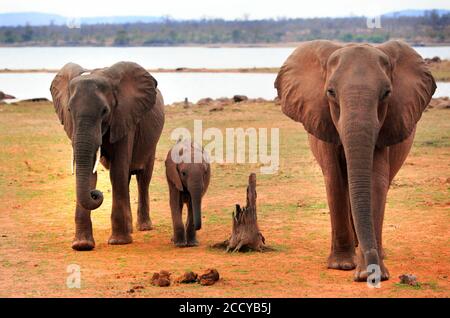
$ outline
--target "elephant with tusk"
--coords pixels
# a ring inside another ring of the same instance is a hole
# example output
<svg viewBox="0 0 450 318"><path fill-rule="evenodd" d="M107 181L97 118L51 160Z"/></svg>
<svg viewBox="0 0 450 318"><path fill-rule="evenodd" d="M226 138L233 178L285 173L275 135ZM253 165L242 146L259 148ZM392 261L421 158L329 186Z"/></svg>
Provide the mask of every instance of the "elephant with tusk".
<svg viewBox="0 0 450 318"><path fill-rule="evenodd" d="M53 98L54 107L67 135L71 139L73 148L72 171L76 176L76 195L77 201L75 215L76 232L71 248L78 250L92 250L95 246L90 215L91 211L96 209L103 203L103 194L95 189L97 181L97 169L100 162L110 171L113 200L111 217L112 231L108 244L131 244L132 222L129 191L129 183L132 175L136 175L139 194L137 225L138 230L151 230L149 210L149 185L152 175L156 149L164 124L164 103L161 93L157 88L157 82L143 67L131 62L119 62L110 67L95 70L88 73L81 66L71 63L64 66L57 74L52 82L50 90Z"/></svg>
<svg viewBox="0 0 450 318"><path fill-rule="evenodd" d="M93 172L91 173L95 174L97 171L98 164L100 163L101 153L101 147L99 147L96 153L96 160L94 165ZM74 175L75 165L74 155L73 157L72 155L72 160L71 169L72 175Z"/></svg>

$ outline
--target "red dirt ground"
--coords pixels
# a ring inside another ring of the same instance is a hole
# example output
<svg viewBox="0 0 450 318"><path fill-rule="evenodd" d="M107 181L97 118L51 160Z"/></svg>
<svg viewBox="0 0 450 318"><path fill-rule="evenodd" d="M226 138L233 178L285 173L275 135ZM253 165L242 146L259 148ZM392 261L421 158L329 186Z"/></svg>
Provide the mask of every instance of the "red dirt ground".
<svg viewBox="0 0 450 318"><path fill-rule="evenodd" d="M0 107L0 297L311 297L449 297L450 179L450 112L446 110L432 110L425 113L419 127L413 150L390 190L384 227L384 244L387 254L386 264L392 276L378 289L368 288L366 284L352 282L352 272L328 270L326 264L330 243L330 223L322 176L308 149L305 132L301 126L282 115L274 104L229 106L224 112L209 113L207 109L193 109L171 108L167 110L166 126L158 148L157 160L151 187L151 214L155 230L147 232L133 232L133 244L122 246L106 245L110 232L111 187L106 169L100 169L98 188L105 193L104 204L92 214L96 249L90 252L75 252L70 247L74 230L74 178L70 173L70 144L49 103ZM260 175L258 165L214 165L211 185L204 201L203 229L199 233L200 247L179 249L170 244L171 222L163 160L172 142L168 139L172 129L179 126L191 127L193 118L205 118L204 127L281 127L280 154L280 171L274 175ZM247 178L251 171L257 172L259 225L268 243L276 251L264 253L229 254L207 247L227 238L231 230L231 213L236 202L244 203ZM152 273L167 269L176 278L186 271L202 272L208 268L217 268L222 279L214 285L178 284L163 288L151 285ZM70 289L66 287L67 267L77 263L81 269L81 289ZM417 275L420 286L414 287L399 285L398 275L409 273ZM135 218L137 200L136 183L132 180L132 207ZM126 292L137 285L144 287L131 294Z"/></svg>

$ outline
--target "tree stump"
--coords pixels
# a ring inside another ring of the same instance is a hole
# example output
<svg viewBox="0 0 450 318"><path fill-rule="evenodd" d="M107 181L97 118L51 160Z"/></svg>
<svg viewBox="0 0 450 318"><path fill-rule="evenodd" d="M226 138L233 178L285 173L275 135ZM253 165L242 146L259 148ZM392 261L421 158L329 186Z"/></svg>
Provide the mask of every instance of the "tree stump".
<svg viewBox="0 0 450 318"><path fill-rule="evenodd" d="M239 204L236 204L235 210L232 215L233 216L232 231L231 237L226 241L222 243L218 245L225 245L228 252L230 251L235 252L249 250L263 251L265 240L259 229L257 222L256 199L257 198L256 187L256 174L250 174L247 190L247 200L246 205L243 209Z"/></svg>

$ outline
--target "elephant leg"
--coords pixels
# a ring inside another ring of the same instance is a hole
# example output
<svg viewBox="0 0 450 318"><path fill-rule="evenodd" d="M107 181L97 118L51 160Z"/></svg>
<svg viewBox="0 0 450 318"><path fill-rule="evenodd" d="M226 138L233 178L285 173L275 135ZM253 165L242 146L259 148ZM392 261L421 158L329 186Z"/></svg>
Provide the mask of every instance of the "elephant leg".
<svg viewBox="0 0 450 318"><path fill-rule="evenodd" d="M194 224L194 219L192 203L189 199L188 206L188 215L186 223L186 246L198 246L199 244L196 238L196 232Z"/></svg>
<svg viewBox="0 0 450 318"><path fill-rule="evenodd" d="M93 236L93 232L91 218L91 211L84 209L81 205L77 203L75 213L75 220L76 228L75 237L72 243L72 249L80 251L92 250L95 246L95 242ZM90 183L91 188L94 189L96 188L97 178L97 172L92 177Z"/></svg>
<svg viewBox="0 0 450 318"><path fill-rule="evenodd" d="M154 162L155 158L153 156L145 169L137 173L136 175L138 186L138 190L139 194L137 215L138 217L136 226L139 231L147 231L152 229L152 223L150 218L149 209L149 185L151 180L153 169Z"/></svg>
<svg viewBox="0 0 450 318"><path fill-rule="evenodd" d="M330 210L331 224L331 251L328 260L328 268L344 270L350 270L356 268L355 257L356 235L355 236L352 223L346 172L343 151L341 147L323 142L309 134L311 149L321 168L324 176L327 196L328 205Z"/></svg>
<svg viewBox="0 0 450 318"><path fill-rule="evenodd" d="M170 204L171 212L173 227L173 232L174 232L172 240L174 244L178 247L182 247L186 246L186 242L185 231L184 226L182 220L182 214L183 204L180 192L173 186L171 185L169 186Z"/></svg>
<svg viewBox="0 0 450 318"><path fill-rule="evenodd" d="M328 260L328 268L334 269L347 270L354 269L356 265L355 260L355 237L352 223L348 189L346 180L341 169L336 165L331 165L324 175L327 195L327 199L330 211L332 239L331 242L331 251Z"/></svg>
<svg viewBox="0 0 450 318"><path fill-rule="evenodd" d="M380 256L380 264L381 280L385 280L389 279L389 272L385 265L383 260L385 256L382 241L382 231L387 194L389 187L389 176L390 172L389 161L389 152L388 148L384 148L380 149L376 148L374 155L372 182L372 215L374 222L374 227L376 236L378 252ZM357 256L357 268L355 274L359 281L367 279L367 273L365 269L365 262L360 250L358 247Z"/></svg>
<svg viewBox="0 0 450 318"><path fill-rule="evenodd" d="M114 166L111 166L110 174L113 196L111 220L112 224L112 234L108 241L109 244L117 245L122 244L127 244L132 242L131 232L132 234L132 219L130 202L129 187L130 175L127 169L114 169Z"/></svg>

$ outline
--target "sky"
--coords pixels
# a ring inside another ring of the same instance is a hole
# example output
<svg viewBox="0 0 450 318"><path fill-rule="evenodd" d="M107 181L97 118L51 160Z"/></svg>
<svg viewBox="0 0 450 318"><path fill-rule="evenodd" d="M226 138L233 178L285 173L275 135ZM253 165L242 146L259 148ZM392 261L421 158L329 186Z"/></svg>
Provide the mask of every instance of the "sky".
<svg viewBox="0 0 450 318"><path fill-rule="evenodd" d="M322 17L326 16L334 17L354 15L375 16L388 12L409 9L428 9L432 8L445 9L450 9L450 0L329 0L206 0L128 0L124 1L102 0L76 0L72 1L54 0L0 0L0 13L15 12L39 12L59 14L68 17L85 17L123 15L156 16L168 16L177 19L219 18L230 19L240 19L245 18L252 19L271 18Z"/></svg>

